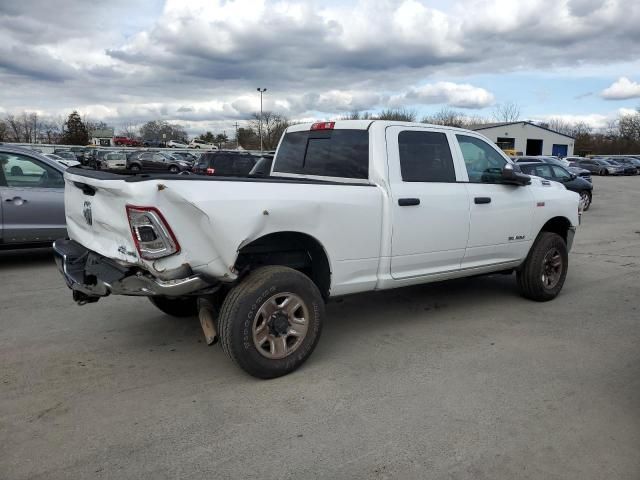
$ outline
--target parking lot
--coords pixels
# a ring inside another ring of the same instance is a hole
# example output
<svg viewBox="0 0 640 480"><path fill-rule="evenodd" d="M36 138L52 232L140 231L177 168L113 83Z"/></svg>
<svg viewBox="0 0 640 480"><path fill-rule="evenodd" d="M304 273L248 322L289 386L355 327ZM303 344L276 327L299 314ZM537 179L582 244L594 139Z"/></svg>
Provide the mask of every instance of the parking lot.
<svg viewBox="0 0 640 480"><path fill-rule="evenodd" d="M198 320L166 317L143 298L113 297L85 307L75 306L47 250L0 254L0 354L2 390L0 397L0 479L138 478L464 478L627 479L640 477L640 186L637 177L596 177L593 207L585 213L570 258L569 274L563 292L555 301L537 305L518 296L514 276L494 275L349 297L330 303L323 336L312 358L294 374L271 381L258 381L234 367L218 346L206 347Z"/></svg>

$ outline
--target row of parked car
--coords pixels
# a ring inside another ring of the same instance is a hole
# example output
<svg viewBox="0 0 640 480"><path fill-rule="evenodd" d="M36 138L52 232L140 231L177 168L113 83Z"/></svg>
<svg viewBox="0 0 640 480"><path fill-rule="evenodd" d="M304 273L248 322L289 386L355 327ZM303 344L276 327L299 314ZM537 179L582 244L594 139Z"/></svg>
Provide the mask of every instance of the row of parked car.
<svg viewBox="0 0 640 480"><path fill-rule="evenodd" d="M275 152L263 152L263 153L233 150L229 151L218 150L197 152L160 149L133 149L129 148L120 150L102 148L88 148L84 150L74 147L66 149L56 149L53 154L44 154L49 158L67 166L73 166L79 163L90 168L105 170L123 170L133 172L165 172L177 174L193 174L227 176L248 176L252 174L263 175L270 169L270 163Z"/></svg>
<svg viewBox="0 0 640 480"><path fill-rule="evenodd" d="M626 156L617 155L613 156L594 156L589 158L579 157L567 157L565 160L569 161L572 166L578 167L587 170L593 174L605 176L608 175L636 175L640 174L640 155L630 155Z"/></svg>

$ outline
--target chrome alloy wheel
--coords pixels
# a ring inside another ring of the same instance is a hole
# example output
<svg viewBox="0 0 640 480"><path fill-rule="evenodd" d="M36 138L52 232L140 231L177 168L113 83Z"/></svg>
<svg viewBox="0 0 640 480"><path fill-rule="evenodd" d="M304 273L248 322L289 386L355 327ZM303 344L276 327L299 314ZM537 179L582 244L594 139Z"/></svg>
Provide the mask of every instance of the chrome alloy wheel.
<svg viewBox="0 0 640 480"><path fill-rule="evenodd" d="M281 359L287 357L299 348L307 334L309 317L309 310L302 298L292 293L283 292L275 294L265 301L259 309L253 321L252 334L254 344L259 353L268 359Z"/></svg>
<svg viewBox="0 0 640 480"><path fill-rule="evenodd" d="M563 265L562 257L559 250L554 248L547 252L543 260L542 277L542 283L546 289L553 289L558 283L562 277Z"/></svg>
<svg viewBox="0 0 640 480"><path fill-rule="evenodd" d="M580 193L580 210L583 211L587 210L590 206L591 200L589 193L585 191L584 191Z"/></svg>

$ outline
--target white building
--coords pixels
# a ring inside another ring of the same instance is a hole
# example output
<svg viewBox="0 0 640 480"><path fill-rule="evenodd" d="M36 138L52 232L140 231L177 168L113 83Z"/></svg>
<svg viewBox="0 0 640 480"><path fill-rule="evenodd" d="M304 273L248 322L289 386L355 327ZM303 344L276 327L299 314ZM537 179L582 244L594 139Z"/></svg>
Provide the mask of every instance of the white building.
<svg viewBox="0 0 640 480"><path fill-rule="evenodd" d="M472 126L471 129L484 135L505 151L515 151L515 155L551 155L563 157L574 155L574 138L570 136L524 121L505 123L494 123Z"/></svg>

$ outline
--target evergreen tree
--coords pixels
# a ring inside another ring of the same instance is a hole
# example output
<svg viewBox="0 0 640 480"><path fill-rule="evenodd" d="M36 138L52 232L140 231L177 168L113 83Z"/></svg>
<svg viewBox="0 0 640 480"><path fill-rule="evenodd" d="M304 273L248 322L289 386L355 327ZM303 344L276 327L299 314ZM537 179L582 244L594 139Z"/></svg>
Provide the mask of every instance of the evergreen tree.
<svg viewBox="0 0 640 480"><path fill-rule="evenodd" d="M64 127L64 133L62 137L62 143L69 145L87 145L89 141L89 137L87 128L77 111L73 111L69 116Z"/></svg>

